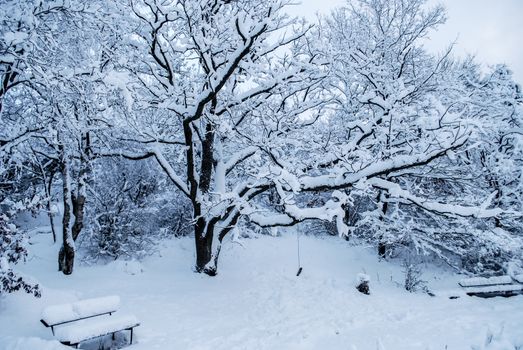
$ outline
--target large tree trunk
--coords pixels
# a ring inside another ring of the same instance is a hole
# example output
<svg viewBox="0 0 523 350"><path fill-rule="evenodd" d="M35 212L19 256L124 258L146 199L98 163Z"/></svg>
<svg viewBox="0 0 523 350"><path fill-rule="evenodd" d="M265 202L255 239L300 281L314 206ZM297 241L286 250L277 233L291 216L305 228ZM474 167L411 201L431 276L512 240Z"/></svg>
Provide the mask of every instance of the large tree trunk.
<svg viewBox="0 0 523 350"><path fill-rule="evenodd" d="M227 220L223 221L223 218L215 217L207 221L203 219L198 220L195 226L196 260L196 271L205 273L210 276L214 276L217 274L218 260L220 254L222 242L224 238L237 224L241 216L240 212L238 210L234 210L227 215Z"/></svg>
<svg viewBox="0 0 523 350"><path fill-rule="evenodd" d="M83 227L85 202L86 202L86 188L89 171L86 159L83 156L80 163L80 170L76 179L76 193L73 193L72 175L71 166L71 160L65 155L63 155L61 167L63 182L63 201L64 205L63 228L63 245L59 253L59 270L67 275L72 274L73 270L75 253L75 242ZM65 152L62 146L62 154Z"/></svg>
<svg viewBox="0 0 523 350"><path fill-rule="evenodd" d="M208 193L211 183L212 174L214 158L214 131L210 122L206 127L206 133L204 141L202 143L202 153L201 166L200 183L199 185L201 193Z"/></svg>
<svg viewBox="0 0 523 350"><path fill-rule="evenodd" d="M194 195L193 200L194 214L197 219L195 227L196 261L196 271L205 273L211 276L215 276L217 272L216 269L216 259L213 255L213 246L214 228L217 218L207 220L201 216L201 205ZM198 186L201 194L204 195L208 193L210 188L213 171L214 153L214 131L211 123L206 124L206 133L202 145L201 167ZM212 108L214 109L217 100L213 100Z"/></svg>
<svg viewBox="0 0 523 350"><path fill-rule="evenodd" d="M196 272L203 272L211 276L216 275L216 268L208 266L212 259L212 240L210 240L205 237L197 236L195 240L196 246Z"/></svg>
<svg viewBox="0 0 523 350"><path fill-rule="evenodd" d="M73 211L75 219L72 228L72 237L75 242L80 233L83 227L84 213L85 201L86 199L84 195L79 195L74 197L73 202Z"/></svg>
<svg viewBox="0 0 523 350"><path fill-rule="evenodd" d="M84 211L86 199L86 184L88 172L87 164L83 163L80 172L78 179L77 190L76 196L75 194L72 199L74 219L74 224L72 228L72 237L75 242L80 233L83 227L84 215Z"/></svg>
<svg viewBox="0 0 523 350"><path fill-rule="evenodd" d="M75 247L72 233L73 221L73 205L71 187L71 180L69 164L69 160L64 156L62 164L63 188L63 201L64 205L63 224L62 235L63 233L63 245L59 252L58 263L59 272L60 270L66 275L70 275L73 271L75 252Z"/></svg>
<svg viewBox="0 0 523 350"><path fill-rule="evenodd" d="M195 270L200 273L202 272L207 274L210 276L214 276L217 274L216 265L216 260L213 256L213 223L208 223L203 219L198 219L195 228L195 234L196 256L196 265Z"/></svg>
<svg viewBox="0 0 523 350"><path fill-rule="evenodd" d="M82 138L82 143L84 147L84 151L81 155L80 160L80 168L77 180L77 185L76 194L73 198L73 212L75 219L72 229L72 237L75 242L83 227L84 217L84 211L86 199L87 188L87 184L89 173L89 166L88 161L90 153L90 136L88 132Z"/></svg>

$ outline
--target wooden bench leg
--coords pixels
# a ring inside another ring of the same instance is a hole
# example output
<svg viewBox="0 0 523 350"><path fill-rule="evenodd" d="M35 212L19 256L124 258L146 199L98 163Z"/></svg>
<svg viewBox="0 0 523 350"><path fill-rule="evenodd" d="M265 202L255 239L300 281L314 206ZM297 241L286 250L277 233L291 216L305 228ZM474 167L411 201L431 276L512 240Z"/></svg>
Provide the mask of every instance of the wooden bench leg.
<svg viewBox="0 0 523 350"><path fill-rule="evenodd" d="M132 345L133 339L133 328L131 328L130 331L130 345Z"/></svg>

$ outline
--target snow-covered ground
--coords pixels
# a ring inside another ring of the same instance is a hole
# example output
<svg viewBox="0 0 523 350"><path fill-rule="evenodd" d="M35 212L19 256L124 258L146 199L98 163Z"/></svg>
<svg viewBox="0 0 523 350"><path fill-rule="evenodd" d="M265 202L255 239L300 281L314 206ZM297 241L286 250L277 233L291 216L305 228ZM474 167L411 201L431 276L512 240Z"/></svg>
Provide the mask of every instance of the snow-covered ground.
<svg viewBox="0 0 523 350"><path fill-rule="evenodd" d="M251 349L394 349L398 350L421 349L516 349L523 346L523 296L486 299L467 297L451 300L442 295L431 297L423 293L408 293L401 286L403 279L402 268L396 264L379 260L372 251L362 247L355 247L337 237L327 238L301 237L302 275L296 278L296 236L292 233L279 237L262 237L226 244L222 252L218 277L211 278L191 272L194 257L193 241L189 237L163 242L160 252L141 263L118 261L102 266L77 266L73 276L66 277L56 271L58 246L52 244L49 234L34 233L29 261L18 269L37 278L43 287L43 297L39 299L20 293L9 295L0 302L0 350L67 349L52 339L51 331L39 323L42 310L49 305L108 295L119 295L121 299L121 313L134 313L142 324L135 330L136 342L129 350L172 349L216 350ZM460 277L432 266L425 266L425 278L433 291L454 290ZM370 276L371 295L360 294L354 287L356 276L363 272Z"/></svg>

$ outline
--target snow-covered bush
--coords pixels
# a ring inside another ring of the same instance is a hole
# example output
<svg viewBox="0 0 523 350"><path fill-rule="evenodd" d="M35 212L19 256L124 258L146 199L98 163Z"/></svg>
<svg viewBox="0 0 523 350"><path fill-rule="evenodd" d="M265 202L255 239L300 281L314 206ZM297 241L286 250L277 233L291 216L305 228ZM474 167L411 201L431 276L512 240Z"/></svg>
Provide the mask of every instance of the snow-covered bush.
<svg viewBox="0 0 523 350"><path fill-rule="evenodd" d="M406 256L423 257L430 260L435 259L443 262L457 271L463 271L479 274L493 274L506 273L507 262L521 263L523 255L523 237L517 232L510 229L496 228L494 220L481 220L456 216L449 217L425 211L398 201L389 200L386 211L383 211L383 206L377 200L370 209L360 213L360 217L353 225L353 235L375 246L383 258L397 258L402 259Z"/></svg>
<svg viewBox="0 0 523 350"><path fill-rule="evenodd" d="M426 284L426 281L422 280L422 271L418 262L410 256L409 256L403 260L403 271L405 276L404 285L405 290L412 293L424 288Z"/></svg>
<svg viewBox="0 0 523 350"><path fill-rule="evenodd" d="M153 252L155 245L160 238L187 235L190 231L190 222L183 202L174 200L176 194L168 190L160 173L156 171L156 164L151 162L133 162L122 160L113 159L110 161L102 162L95 167L93 176L95 180L91 189L88 216L87 234L82 240L82 247L86 248L88 258L140 258Z"/></svg>
<svg viewBox="0 0 523 350"><path fill-rule="evenodd" d="M21 232L17 226L12 223L13 214L17 211L12 207L24 208L19 204L5 202L0 203L4 209L0 214L0 297L4 294L22 290L37 297L41 297L41 291L39 285L28 281L26 277L19 274L13 269L13 265L25 259L27 255L26 244L26 238L23 232Z"/></svg>

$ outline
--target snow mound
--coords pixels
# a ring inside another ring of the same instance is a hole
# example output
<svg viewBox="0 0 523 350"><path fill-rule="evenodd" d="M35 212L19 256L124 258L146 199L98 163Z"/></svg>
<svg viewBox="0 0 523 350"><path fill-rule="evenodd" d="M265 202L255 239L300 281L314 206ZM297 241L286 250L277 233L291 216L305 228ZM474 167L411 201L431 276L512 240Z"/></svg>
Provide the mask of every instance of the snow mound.
<svg viewBox="0 0 523 350"><path fill-rule="evenodd" d="M355 280L355 285L356 287L360 285L365 282L369 283L371 279L369 275L364 273L358 273Z"/></svg>
<svg viewBox="0 0 523 350"><path fill-rule="evenodd" d="M67 350L71 348L63 345L56 340L45 340L40 338L32 337L27 338L25 337L15 338L17 337L6 337L0 336L0 349L11 350L27 350L31 349L46 350Z"/></svg>
<svg viewBox="0 0 523 350"><path fill-rule="evenodd" d="M122 272L123 272L130 275L136 275L141 274L145 272L145 268L143 266L140 262L135 260L131 260L127 261L117 260L112 263L112 267L115 271Z"/></svg>
<svg viewBox="0 0 523 350"><path fill-rule="evenodd" d="M523 337L511 337L505 334L503 325L500 329L494 331L489 328L487 330L485 338L484 343L480 345L473 345L471 350L515 350L523 348Z"/></svg>

